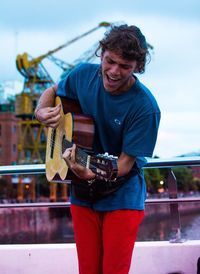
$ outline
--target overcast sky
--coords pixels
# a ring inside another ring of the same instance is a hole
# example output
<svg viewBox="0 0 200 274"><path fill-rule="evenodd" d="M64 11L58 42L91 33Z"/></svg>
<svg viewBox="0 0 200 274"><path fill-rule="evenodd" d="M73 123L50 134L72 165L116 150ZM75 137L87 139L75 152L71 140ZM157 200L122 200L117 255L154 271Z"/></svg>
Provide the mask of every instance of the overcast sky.
<svg viewBox="0 0 200 274"><path fill-rule="evenodd" d="M200 88L199 84L200 72L200 0L170 0L166 1L126 0L121 1L115 0L103 0L99 1L63 0L52 1L42 0L26 1L20 0L16 1L6 0L1 4L0 29L0 82L17 80L23 82L23 78L16 69L15 63L16 55L26 52L33 57L37 57L57 47L95 27L102 21L115 22L122 22L137 25L145 35L149 43L153 45L152 59L144 75L138 75L139 79L148 86L157 99L162 112L162 116L158 140L154 154L164 158L171 157L195 151L200 151ZM55 56L67 62L71 62L87 50L104 35L105 29L101 29L58 52ZM56 82L62 71L53 64L45 60L44 65Z"/></svg>

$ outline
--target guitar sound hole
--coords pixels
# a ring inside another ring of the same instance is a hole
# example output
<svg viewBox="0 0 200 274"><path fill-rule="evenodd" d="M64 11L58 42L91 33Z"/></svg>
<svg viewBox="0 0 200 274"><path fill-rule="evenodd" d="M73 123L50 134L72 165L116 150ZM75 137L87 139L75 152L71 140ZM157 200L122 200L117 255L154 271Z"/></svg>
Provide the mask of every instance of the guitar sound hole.
<svg viewBox="0 0 200 274"><path fill-rule="evenodd" d="M54 129L52 130L51 139L51 149L50 156L53 160L54 147L56 134L56 129Z"/></svg>
<svg viewBox="0 0 200 274"><path fill-rule="evenodd" d="M66 142L65 135L63 135L62 140L62 155L65 151L67 147L66 144Z"/></svg>

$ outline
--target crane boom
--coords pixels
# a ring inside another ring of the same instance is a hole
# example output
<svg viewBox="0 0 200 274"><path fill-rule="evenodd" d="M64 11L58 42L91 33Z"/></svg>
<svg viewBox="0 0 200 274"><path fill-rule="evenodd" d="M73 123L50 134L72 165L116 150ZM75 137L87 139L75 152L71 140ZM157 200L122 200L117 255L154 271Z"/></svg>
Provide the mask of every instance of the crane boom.
<svg viewBox="0 0 200 274"><path fill-rule="evenodd" d="M66 47L80 39L90 34L98 29L103 26L106 27L110 26L111 24L107 22L101 22L99 25L84 33L72 39L60 46L54 49L47 52L47 53L40 56L35 59L36 62L40 62L40 61L48 56L53 54L58 51ZM34 63L34 59L32 62Z"/></svg>
<svg viewBox="0 0 200 274"><path fill-rule="evenodd" d="M72 39L60 46L54 49L49 51L46 53L35 58L30 57L26 52L17 56L16 63L17 68L22 75L27 78L29 77L33 77L36 76L32 74L37 74L37 66L39 66L40 62L47 57L50 56L56 52L68 46L78 40L90 34L95 31L101 27L107 27L111 25L111 23L106 22L102 22L97 26L86 32Z"/></svg>

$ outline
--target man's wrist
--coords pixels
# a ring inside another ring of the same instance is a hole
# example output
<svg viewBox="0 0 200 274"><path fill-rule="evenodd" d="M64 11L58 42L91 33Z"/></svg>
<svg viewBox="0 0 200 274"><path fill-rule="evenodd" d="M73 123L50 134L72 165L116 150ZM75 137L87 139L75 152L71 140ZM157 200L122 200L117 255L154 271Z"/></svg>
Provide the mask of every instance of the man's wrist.
<svg viewBox="0 0 200 274"><path fill-rule="evenodd" d="M37 107L34 112L34 115L33 118L34 116L37 121L38 119L38 113L39 109Z"/></svg>

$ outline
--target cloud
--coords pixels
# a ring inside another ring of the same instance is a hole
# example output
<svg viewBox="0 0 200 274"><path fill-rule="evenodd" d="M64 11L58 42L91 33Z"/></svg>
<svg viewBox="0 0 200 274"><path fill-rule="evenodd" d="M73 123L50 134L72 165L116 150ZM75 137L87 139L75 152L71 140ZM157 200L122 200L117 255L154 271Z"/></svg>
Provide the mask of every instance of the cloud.
<svg viewBox="0 0 200 274"><path fill-rule="evenodd" d="M200 147L199 142L200 131L199 129L198 122L200 119L200 110L194 110L196 111L184 112L186 111L174 112L163 112L162 115L160 128L158 136L158 140L156 146L154 154L160 157L172 157L190 152L198 151Z"/></svg>
<svg viewBox="0 0 200 274"><path fill-rule="evenodd" d="M39 29L42 30L68 30L72 28L80 27L80 25L97 20L97 22L102 19L110 21L111 14L117 14L120 16L128 16L134 18L139 16L144 17L150 14L154 17L167 15L171 18L181 18L184 20L199 20L200 15L199 0L154 1L144 1L146 0L134 1L130 0L118 1L111 0L111 1L104 0L93 2L95 1L87 0L83 1L77 0L70 1L66 0L49 1L45 0L40 1L38 0L30 1L20 0L16 1L8 0L1 3L1 21L0 25L4 28L14 29L19 31Z"/></svg>

